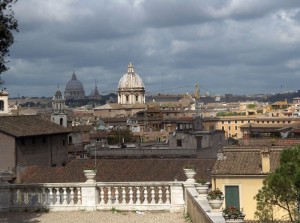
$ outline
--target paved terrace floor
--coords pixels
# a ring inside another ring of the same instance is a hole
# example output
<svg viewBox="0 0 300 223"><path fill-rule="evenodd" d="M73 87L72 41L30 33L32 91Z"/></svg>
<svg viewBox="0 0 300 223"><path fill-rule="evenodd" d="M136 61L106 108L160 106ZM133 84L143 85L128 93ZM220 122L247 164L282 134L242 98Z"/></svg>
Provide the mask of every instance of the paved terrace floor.
<svg viewBox="0 0 300 223"><path fill-rule="evenodd" d="M120 212L114 213L111 211L96 211L92 212L82 211L75 211L73 212L60 212L38 213L35 212L31 213L28 212L0 213L0 223L187 223L184 218L183 213L177 213L155 212Z"/></svg>

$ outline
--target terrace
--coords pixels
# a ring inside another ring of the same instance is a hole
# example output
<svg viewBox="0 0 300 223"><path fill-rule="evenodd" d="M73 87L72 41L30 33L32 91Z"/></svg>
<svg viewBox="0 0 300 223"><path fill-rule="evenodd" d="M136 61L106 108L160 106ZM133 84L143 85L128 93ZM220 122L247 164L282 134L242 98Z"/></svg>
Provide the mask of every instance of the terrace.
<svg viewBox="0 0 300 223"><path fill-rule="evenodd" d="M191 178L185 181L174 181L168 182L164 181L150 182L96 182L94 176L87 176L86 182L60 183L43 183L9 184L6 177L2 177L2 181L0 185L0 212L36 212L40 213L46 211L51 213L61 211L71 211L72 215L78 211L110 211L114 210L123 211L134 211L137 213L147 213L144 218L149 218L150 213L159 211L169 213L169 218L173 213L182 220L183 213L187 213L193 222L225 222L221 209L212 209L209 204L205 194L198 194L195 187L195 180ZM181 222L179 218L177 222Z"/></svg>

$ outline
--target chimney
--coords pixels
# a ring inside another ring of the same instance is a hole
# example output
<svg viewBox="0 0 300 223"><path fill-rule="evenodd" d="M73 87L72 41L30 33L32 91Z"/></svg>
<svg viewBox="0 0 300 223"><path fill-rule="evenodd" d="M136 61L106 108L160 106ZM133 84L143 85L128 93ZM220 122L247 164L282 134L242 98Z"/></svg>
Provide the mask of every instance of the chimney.
<svg viewBox="0 0 300 223"><path fill-rule="evenodd" d="M219 149L217 152L217 160L224 160L227 158L224 156L223 149Z"/></svg>
<svg viewBox="0 0 300 223"><path fill-rule="evenodd" d="M270 150L267 148L262 148L261 151L261 161L262 173L270 173Z"/></svg>

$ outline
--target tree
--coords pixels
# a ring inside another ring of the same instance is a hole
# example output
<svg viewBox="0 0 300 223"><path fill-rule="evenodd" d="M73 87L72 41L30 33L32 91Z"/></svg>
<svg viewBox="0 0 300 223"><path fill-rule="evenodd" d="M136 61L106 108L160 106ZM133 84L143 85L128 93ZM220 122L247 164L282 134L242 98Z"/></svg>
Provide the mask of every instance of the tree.
<svg viewBox="0 0 300 223"><path fill-rule="evenodd" d="M18 31L18 25L17 21L14 16L14 13L12 9L12 5L18 1L16 0L0 0L0 74L8 70L6 57L9 56L9 48L14 42L14 37L12 32L14 31ZM3 84L1 77L0 78L0 85Z"/></svg>
<svg viewBox="0 0 300 223"><path fill-rule="evenodd" d="M262 189L258 193L255 197L257 201L257 210L255 214L260 221L265 222L275 222L274 214L278 209L285 210L288 218L290 222L299 222L300 202L300 146L296 147L283 150L280 157L280 166L264 180Z"/></svg>

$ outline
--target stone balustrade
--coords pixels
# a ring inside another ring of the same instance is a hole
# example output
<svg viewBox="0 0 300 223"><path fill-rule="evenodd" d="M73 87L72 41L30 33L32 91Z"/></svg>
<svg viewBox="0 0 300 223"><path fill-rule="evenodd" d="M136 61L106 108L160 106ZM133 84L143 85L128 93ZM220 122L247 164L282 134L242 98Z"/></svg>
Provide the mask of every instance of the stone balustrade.
<svg viewBox="0 0 300 223"><path fill-rule="evenodd" d="M113 207L122 210L170 210L171 201L170 196L171 192L171 188L170 183L166 182L132 182L128 183L97 183L97 192L98 198L97 205L97 209L103 209L105 210L113 208Z"/></svg>
<svg viewBox="0 0 300 223"><path fill-rule="evenodd" d="M69 183L65 184L62 183L58 184L15 184L9 185L9 192L10 196L9 207L10 210L29 210L33 209L35 210L39 209L46 208L50 210L79 210L82 202L81 195L81 185L79 184Z"/></svg>
<svg viewBox="0 0 300 223"><path fill-rule="evenodd" d="M55 211L89 210L87 211L100 210L110 210L114 209L132 211L132 210L149 211L156 211L185 212L189 214L193 222L216 223L226 223L221 210L214 213L208 203L206 196L199 195L195 187L195 183L189 180L185 181L161 182L96 182L93 180L89 180L84 183L56 183L34 184L18 184L0 183L0 212L21 210L26 211L48 210Z"/></svg>
<svg viewBox="0 0 300 223"><path fill-rule="evenodd" d="M36 210L67 211L76 210L110 210L113 208L121 210L159 210L175 212L184 210L183 190L184 192L183 182L176 181L174 182L131 182L109 183L98 182L72 183L56 183L34 184L0 184L0 211L12 211L21 210L25 211Z"/></svg>

